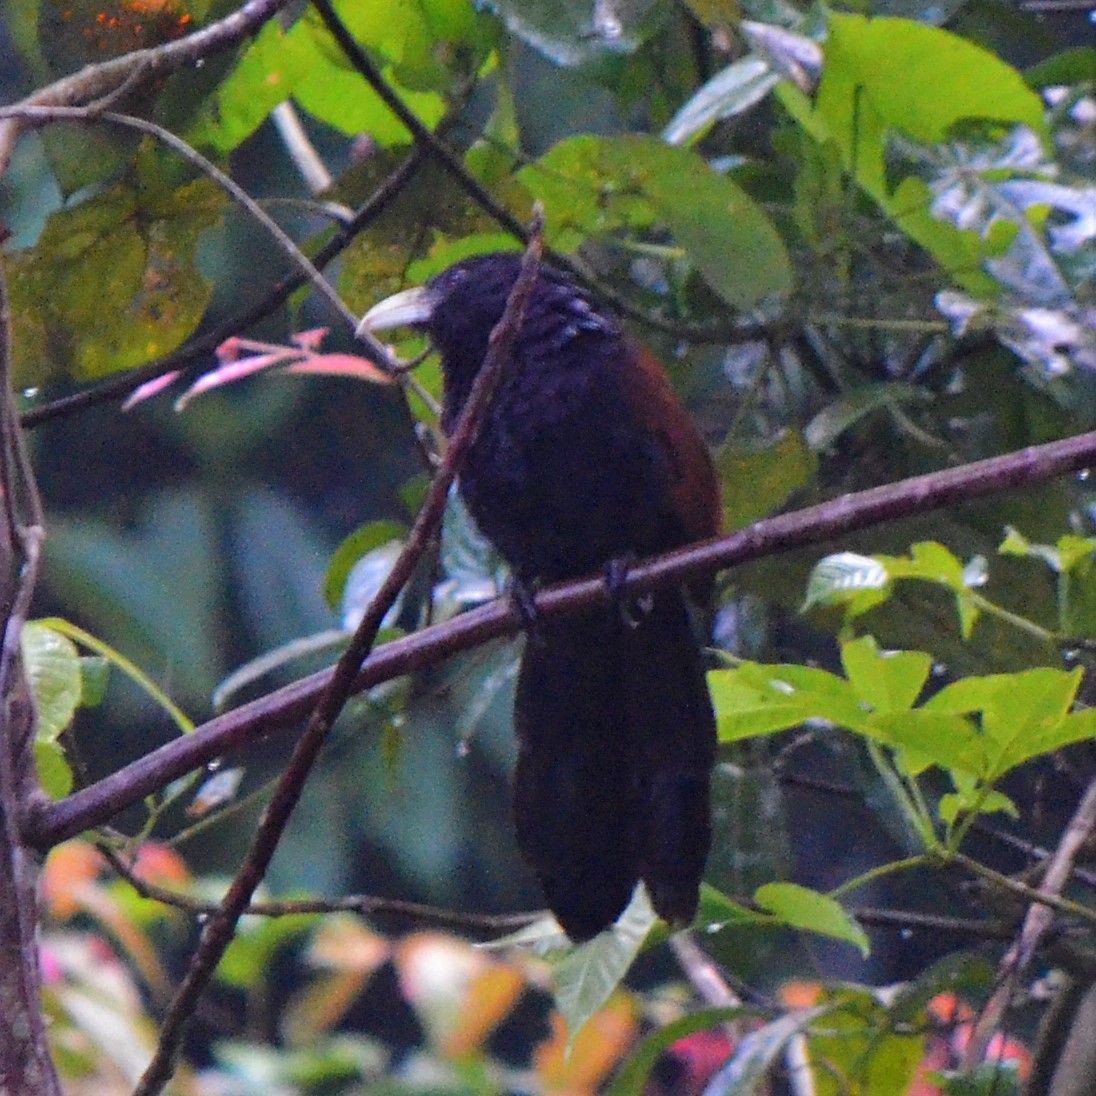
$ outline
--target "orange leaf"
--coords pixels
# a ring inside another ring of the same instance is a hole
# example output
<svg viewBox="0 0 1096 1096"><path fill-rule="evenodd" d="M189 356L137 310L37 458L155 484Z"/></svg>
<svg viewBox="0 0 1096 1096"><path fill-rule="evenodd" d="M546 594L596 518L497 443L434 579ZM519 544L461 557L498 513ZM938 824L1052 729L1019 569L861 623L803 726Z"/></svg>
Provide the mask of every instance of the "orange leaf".
<svg viewBox="0 0 1096 1096"><path fill-rule="evenodd" d="M636 1038L638 1027L635 1004L631 998L623 994L617 994L582 1027L567 1054L568 1032L562 1017L556 1011L551 1015L552 1035L534 1052L534 1067L542 1082L545 1096L591 1096L620 1060Z"/></svg>
<svg viewBox="0 0 1096 1096"><path fill-rule="evenodd" d="M104 862L97 850L87 841L77 839L63 843L52 850L47 859L42 875L42 895L46 907L54 918L62 921L67 920L84 907L83 895L89 887L96 883Z"/></svg>
<svg viewBox="0 0 1096 1096"><path fill-rule="evenodd" d="M449 1057L459 1058L479 1050L492 1031L510 1012L523 991L524 981L518 971L499 962L473 977L459 1021L444 1040L441 1051Z"/></svg>
<svg viewBox="0 0 1096 1096"><path fill-rule="evenodd" d="M139 849L132 867L133 874L146 883L181 886L190 882L191 876L185 863L175 851L166 845L155 842L145 842Z"/></svg>

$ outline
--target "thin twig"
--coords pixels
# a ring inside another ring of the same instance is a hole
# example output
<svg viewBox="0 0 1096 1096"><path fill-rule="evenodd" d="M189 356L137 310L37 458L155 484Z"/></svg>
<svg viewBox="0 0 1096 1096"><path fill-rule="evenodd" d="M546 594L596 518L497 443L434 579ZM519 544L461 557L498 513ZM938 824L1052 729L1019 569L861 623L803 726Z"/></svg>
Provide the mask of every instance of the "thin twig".
<svg viewBox="0 0 1096 1096"><path fill-rule="evenodd" d="M532 923L545 915L544 909L501 914L465 912L394 898L361 894L328 899L252 902L244 910L247 915L275 918L305 914L340 912L356 912L363 916L392 915L453 928L485 932L512 931ZM909 931L922 930L960 935L982 940L1011 940L1014 936L1014 925L1006 922L932 914L914 910L900 910L871 907L850 907L847 912L860 923ZM139 877L118 850L103 841L96 846L113 868L140 896L165 904L198 919L205 919L217 911L219 906L151 883ZM719 1007L721 976L711 980L694 978L697 967L686 968L687 958L680 944L674 947L696 990L709 1004ZM748 899L736 899L748 905Z"/></svg>
<svg viewBox="0 0 1096 1096"><path fill-rule="evenodd" d="M1053 923L1055 910L1046 902L1047 898L1060 896L1072 873L1074 861L1096 826L1096 778L1089 785L1064 831L1046 868L1042 881L1037 889L1040 899L1029 906L1019 934L1000 962L998 985L980 1015L964 1056L965 1063L968 1068L983 1060L993 1034L999 1029L1018 982L1037 950L1042 939Z"/></svg>
<svg viewBox="0 0 1096 1096"><path fill-rule="evenodd" d="M156 77L161 78L184 67L231 48L256 31L286 4L289 0L249 0L236 10L222 19L183 38L152 48L134 51L102 63L88 66L36 91L19 103L17 107L37 107L87 104L97 100L102 101L123 85L129 90L138 84ZM0 121L0 178L6 172L14 145L22 126L17 114Z"/></svg>
<svg viewBox="0 0 1096 1096"><path fill-rule="evenodd" d="M449 928L482 933L510 932L525 927L544 916L546 911L538 910L500 914L467 913L421 903L378 896L359 894L330 899L254 902L249 903L242 912L247 915L271 918L341 912L356 913L364 917L388 915ZM96 846L111 866L138 895L178 910L198 920L204 920L219 912L219 904L199 900L142 879L117 851L104 843Z"/></svg>
<svg viewBox="0 0 1096 1096"><path fill-rule="evenodd" d="M313 6L340 48L357 71L411 134L417 146L424 148L458 184L460 188L494 220L517 240L525 244L529 238L526 226L506 208L496 201L490 193L467 169L454 152L407 107L366 52L351 35L328 0L313 0Z"/></svg>
<svg viewBox="0 0 1096 1096"><path fill-rule="evenodd" d="M1001 873L958 851L950 851L942 858L943 862L958 865L1003 891L1010 893L1031 903L1045 906L1064 915L1076 917L1090 926L1096 926L1096 910L1040 888L1030 886Z"/></svg>
<svg viewBox="0 0 1096 1096"><path fill-rule="evenodd" d="M976 818L969 828L973 831L992 839L999 841L1020 852L1031 859L1040 862L1048 860L1052 854L1046 848L991 825ZM1096 887L1096 872L1075 865L1073 869L1073 878L1089 887Z"/></svg>
<svg viewBox="0 0 1096 1096"><path fill-rule="evenodd" d="M510 295L501 320L492 332L487 356L480 370L449 447L399 558L369 605L356 632L318 702L261 819L248 854L232 882L218 910L207 922L184 978L163 1020L155 1053L135 1091L135 1096L156 1096L170 1078L187 1023L210 977L234 936L236 926L264 875L302 792L306 780L334 722L351 693L362 662L373 645L383 619L433 537L464 455L476 438L492 396L509 361L539 272L542 249L542 224L539 210L521 270Z"/></svg>
<svg viewBox="0 0 1096 1096"><path fill-rule="evenodd" d="M729 985L709 956L701 949L691 931L687 929L676 933L670 939L671 949L697 995L709 1006L719 1008L742 1006L742 1000Z"/></svg>
<svg viewBox="0 0 1096 1096"><path fill-rule="evenodd" d="M629 593L639 593L796 549L838 539L852 532L1008 490L1028 487L1096 465L1096 431L882 486L760 521L738 532L651 558L630 570L624 584ZM96 825L181 776L255 740L293 725L328 687L333 671L319 672L207 722L190 735L167 744L91 786L54 803L42 805L28 821L28 839L43 850ZM414 673L485 641L516 633L521 627L506 602L496 602L382 646L364 663L353 685L358 692L399 676ZM602 576L557 585L536 595L537 610L546 617L581 611L610 598Z"/></svg>
<svg viewBox="0 0 1096 1096"><path fill-rule="evenodd" d="M948 933L980 940L1012 940L1015 930L1015 924L1002 921L992 921L976 918L960 918L911 910L900 910L871 907L851 907L846 911L857 921L866 925L894 928L907 932L922 930L935 934Z"/></svg>

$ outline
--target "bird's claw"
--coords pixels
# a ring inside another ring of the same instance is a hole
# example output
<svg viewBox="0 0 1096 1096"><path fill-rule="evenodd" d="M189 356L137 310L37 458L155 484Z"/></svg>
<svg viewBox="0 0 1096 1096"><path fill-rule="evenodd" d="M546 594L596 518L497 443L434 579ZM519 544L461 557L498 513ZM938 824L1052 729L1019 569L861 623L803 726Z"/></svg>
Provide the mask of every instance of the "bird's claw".
<svg viewBox="0 0 1096 1096"><path fill-rule="evenodd" d="M518 620L522 629L533 643L543 644L543 630L540 613L535 602L536 589L535 584L512 575L507 585L507 594L513 614Z"/></svg>
<svg viewBox="0 0 1096 1096"><path fill-rule="evenodd" d="M630 553L609 561L605 568L605 583L612 607L619 615L626 627L634 629L638 627L651 610L652 602L650 593L629 598L625 588L627 577L636 560L635 555Z"/></svg>

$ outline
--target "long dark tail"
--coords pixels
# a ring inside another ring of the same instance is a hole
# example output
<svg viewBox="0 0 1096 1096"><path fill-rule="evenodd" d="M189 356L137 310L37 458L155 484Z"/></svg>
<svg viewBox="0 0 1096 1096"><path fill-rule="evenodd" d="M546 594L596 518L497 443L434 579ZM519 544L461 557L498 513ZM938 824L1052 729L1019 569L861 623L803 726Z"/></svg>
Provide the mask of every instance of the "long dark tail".
<svg viewBox="0 0 1096 1096"><path fill-rule="evenodd" d="M514 718L520 748L515 783L515 818L519 846L539 878L548 904L572 940L586 940L613 923L627 904L637 879L644 879L658 915L672 922L688 922L695 916L699 883L710 842L709 780L715 752L715 727L702 662L682 594L661 591L635 627L626 624L614 608L542 623L526 645L517 687Z"/></svg>

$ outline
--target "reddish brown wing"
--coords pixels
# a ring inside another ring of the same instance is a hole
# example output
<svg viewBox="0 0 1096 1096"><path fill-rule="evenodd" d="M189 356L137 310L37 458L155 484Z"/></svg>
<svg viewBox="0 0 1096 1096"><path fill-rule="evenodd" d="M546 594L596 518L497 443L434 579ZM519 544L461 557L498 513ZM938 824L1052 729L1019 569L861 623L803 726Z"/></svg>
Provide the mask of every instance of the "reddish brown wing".
<svg viewBox="0 0 1096 1096"><path fill-rule="evenodd" d="M672 472L671 496L674 511L685 531L687 540L700 540L715 536L720 532L722 515L718 483L709 451L692 420L682 406L670 384L663 365L649 349L634 340L629 340L628 347L638 366L634 382L626 386L625 395L631 413L640 421L644 422L663 449Z"/></svg>

